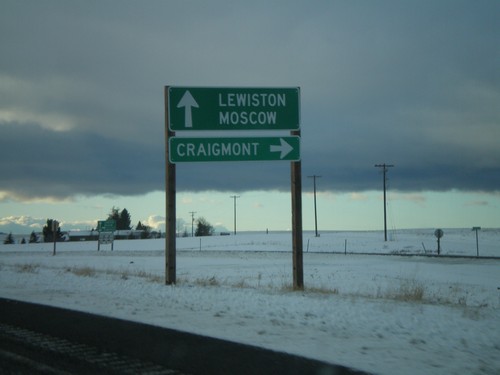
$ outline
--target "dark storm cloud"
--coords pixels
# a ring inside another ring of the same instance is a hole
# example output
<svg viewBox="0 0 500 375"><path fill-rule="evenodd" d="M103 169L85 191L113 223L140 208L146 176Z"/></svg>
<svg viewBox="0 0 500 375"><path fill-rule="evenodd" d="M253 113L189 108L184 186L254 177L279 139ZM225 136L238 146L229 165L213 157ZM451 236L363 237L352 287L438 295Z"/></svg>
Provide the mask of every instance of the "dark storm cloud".
<svg viewBox="0 0 500 375"><path fill-rule="evenodd" d="M12 124L0 126L0 147L3 154L13 156L0 159L0 168L6 177L2 182L2 190L11 191L17 198L50 197L63 200L76 194L88 195L109 194L135 195L150 191L161 189L164 178L164 164L161 147L155 148L135 142L119 141L96 134L83 133L79 131L65 132L56 132L43 129L35 125L26 124L22 126Z"/></svg>
<svg viewBox="0 0 500 375"><path fill-rule="evenodd" d="M495 1L464 1L300 2L249 2L245 4L230 2L120 2L10 1L2 3L0 15L0 132L2 176L0 190L26 197L83 194L139 194L164 188L164 132L163 85L235 86L301 86L302 165L305 189L312 188L305 175L321 174L321 190L358 191L381 188L381 175L375 164L384 163L394 164L389 173L392 188L410 191L451 189L497 191L500 185L500 75L499 70L500 4ZM239 191L258 189L289 190L290 181L289 163L189 164L178 165L178 190L216 190Z"/></svg>

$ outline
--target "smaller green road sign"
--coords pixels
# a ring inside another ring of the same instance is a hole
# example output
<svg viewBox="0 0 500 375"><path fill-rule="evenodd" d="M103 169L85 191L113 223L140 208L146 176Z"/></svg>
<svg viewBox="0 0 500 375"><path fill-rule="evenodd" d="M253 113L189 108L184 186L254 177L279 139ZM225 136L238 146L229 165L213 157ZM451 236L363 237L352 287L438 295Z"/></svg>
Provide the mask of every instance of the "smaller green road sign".
<svg viewBox="0 0 500 375"><path fill-rule="evenodd" d="M247 137L209 138L197 138L173 137L169 139L169 158L171 163L188 162L206 162L229 161L267 161L280 160L295 161L300 160L300 137L296 136L286 136L284 137L259 137L251 138Z"/></svg>
<svg viewBox="0 0 500 375"><path fill-rule="evenodd" d="M179 131L215 130L219 131L230 130L298 130L300 126L300 91L299 87L291 88L250 88L186 87L168 87L168 106L169 126L170 130Z"/></svg>
<svg viewBox="0 0 500 375"><path fill-rule="evenodd" d="M114 232L116 229L116 221L111 219L104 221L98 221L98 231L101 232Z"/></svg>

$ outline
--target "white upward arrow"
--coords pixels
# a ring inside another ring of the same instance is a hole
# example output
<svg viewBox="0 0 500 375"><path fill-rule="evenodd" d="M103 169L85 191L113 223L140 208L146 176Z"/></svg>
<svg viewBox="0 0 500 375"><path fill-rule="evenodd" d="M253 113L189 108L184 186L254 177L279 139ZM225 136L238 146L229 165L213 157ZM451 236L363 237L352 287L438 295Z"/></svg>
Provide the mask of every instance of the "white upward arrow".
<svg viewBox="0 0 500 375"><path fill-rule="evenodd" d="M280 157L281 160L293 150L293 147L282 138L280 138L280 145L271 145L270 148L270 152L281 152Z"/></svg>
<svg viewBox="0 0 500 375"><path fill-rule="evenodd" d="M187 89L185 93L179 102L177 106L177 108L185 107L185 127L190 129L193 125L192 124L192 112L191 107L199 108L198 104L188 90Z"/></svg>

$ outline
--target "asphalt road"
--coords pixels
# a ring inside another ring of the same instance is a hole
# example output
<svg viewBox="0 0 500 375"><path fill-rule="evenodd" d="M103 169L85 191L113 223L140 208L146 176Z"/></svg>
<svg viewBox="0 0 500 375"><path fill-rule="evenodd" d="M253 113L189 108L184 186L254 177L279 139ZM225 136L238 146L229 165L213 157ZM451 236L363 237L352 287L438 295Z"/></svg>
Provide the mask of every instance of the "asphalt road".
<svg viewBox="0 0 500 375"><path fill-rule="evenodd" d="M359 371L318 361L255 347L153 326L63 309L0 298L0 374L121 374L168 375L253 374L265 375L294 374L328 375L365 374Z"/></svg>

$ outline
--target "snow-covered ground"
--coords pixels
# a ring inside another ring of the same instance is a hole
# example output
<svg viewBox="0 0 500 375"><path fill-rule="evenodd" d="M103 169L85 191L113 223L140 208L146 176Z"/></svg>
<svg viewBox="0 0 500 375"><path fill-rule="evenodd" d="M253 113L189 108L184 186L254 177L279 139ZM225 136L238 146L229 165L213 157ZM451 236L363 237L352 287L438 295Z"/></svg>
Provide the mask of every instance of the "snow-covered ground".
<svg viewBox="0 0 500 375"><path fill-rule="evenodd" d="M53 244L0 245L0 296L63 307L178 329L292 353L382 374L500 374L500 259L368 255L364 253L407 254L436 253L437 243L432 230L407 230L389 234L390 241L384 242L382 232L327 232L316 238L313 233L304 233L304 291L292 291L291 233L242 233L236 235L177 239L177 286L164 286L165 267L164 240L145 240L115 241L113 252L107 244L97 253L97 242L57 243L57 256L52 256ZM446 230L441 242L441 254L476 256L476 234L470 230ZM500 257L500 230L483 230L479 234L479 255Z"/></svg>

